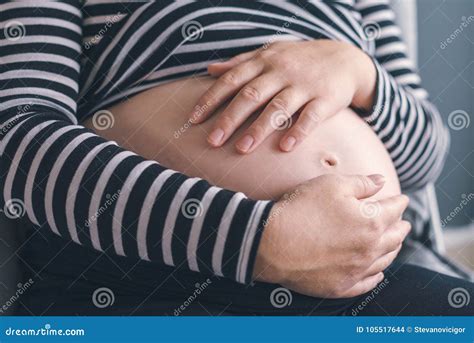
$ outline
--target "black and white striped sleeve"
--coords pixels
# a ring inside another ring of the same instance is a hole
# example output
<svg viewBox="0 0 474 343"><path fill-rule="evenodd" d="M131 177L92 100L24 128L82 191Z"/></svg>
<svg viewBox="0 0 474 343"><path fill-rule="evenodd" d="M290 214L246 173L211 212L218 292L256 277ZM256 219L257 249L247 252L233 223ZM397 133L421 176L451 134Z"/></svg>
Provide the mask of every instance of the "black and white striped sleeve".
<svg viewBox="0 0 474 343"><path fill-rule="evenodd" d="M254 262L264 223L272 206L272 201L252 201L241 194L214 187L201 179L188 177L123 149L77 124L76 114L81 48L81 11L77 1L63 2L37 2L33 6L31 2L8 2L0 5L0 184L1 200L6 207L21 205L30 221L43 229L49 229L64 239L105 252L142 259L195 271L223 276L242 283L250 282Z"/></svg>
<svg viewBox="0 0 474 343"><path fill-rule="evenodd" d="M377 72L377 90L373 110L363 115L385 145L393 160L403 189L408 190L419 188L438 177L442 169L449 146L449 134L441 119L439 112L433 104L429 101L427 92L421 87L419 75L415 72L413 64L407 56L406 46L401 39L401 32L395 23L395 15L388 2L384 0L358 0L355 5L362 18L362 25L375 36L375 56L374 61Z"/></svg>

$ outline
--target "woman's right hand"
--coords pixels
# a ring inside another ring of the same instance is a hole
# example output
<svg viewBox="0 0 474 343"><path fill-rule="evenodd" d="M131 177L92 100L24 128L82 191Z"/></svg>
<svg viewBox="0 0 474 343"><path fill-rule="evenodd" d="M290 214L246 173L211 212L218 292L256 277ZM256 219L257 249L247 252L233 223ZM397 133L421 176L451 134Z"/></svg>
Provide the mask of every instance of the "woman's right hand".
<svg viewBox="0 0 474 343"><path fill-rule="evenodd" d="M259 248L253 276L255 280L280 284L295 291L306 295L325 298L338 298L353 297L367 292L374 288L384 277L383 272L392 262L399 252L402 242L411 229L409 222L399 220L408 203L408 196L398 195L378 201L365 200L382 189L384 182L382 175L360 176L347 176L327 174L315 178L300 185L286 197L277 202L270 214Z"/></svg>

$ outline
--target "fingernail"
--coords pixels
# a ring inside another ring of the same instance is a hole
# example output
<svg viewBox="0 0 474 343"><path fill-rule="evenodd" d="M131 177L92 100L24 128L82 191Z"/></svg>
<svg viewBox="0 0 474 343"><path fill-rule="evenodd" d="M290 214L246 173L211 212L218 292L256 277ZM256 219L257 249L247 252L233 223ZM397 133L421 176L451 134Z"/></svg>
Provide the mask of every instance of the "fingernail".
<svg viewBox="0 0 474 343"><path fill-rule="evenodd" d="M296 138L292 136L288 136L281 144L281 148L285 151L290 151L294 146L296 142Z"/></svg>
<svg viewBox="0 0 474 343"><path fill-rule="evenodd" d="M385 177L382 175L378 174L375 174L367 176L372 180L375 185L379 186L385 183Z"/></svg>
<svg viewBox="0 0 474 343"><path fill-rule="evenodd" d="M211 133L208 137L209 144L210 143L214 145L219 145L221 142L224 136L224 132L222 129L218 128L211 132Z"/></svg>
<svg viewBox="0 0 474 343"><path fill-rule="evenodd" d="M236 142L236 147L243 152L247 152L252 146L254 142L254 138L253 137L249 135L245 135L237 144Z"/></svg>

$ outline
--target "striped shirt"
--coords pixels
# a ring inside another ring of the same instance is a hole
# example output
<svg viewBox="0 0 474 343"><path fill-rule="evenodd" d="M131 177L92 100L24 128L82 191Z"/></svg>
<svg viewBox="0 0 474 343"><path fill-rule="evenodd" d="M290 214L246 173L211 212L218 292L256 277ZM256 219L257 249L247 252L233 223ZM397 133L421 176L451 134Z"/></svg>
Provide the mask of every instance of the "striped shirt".
<svg viewBox="0 0 474 343"><path fill-rule="evenodd" d="M65 239L100 251L135 257L172 266L185 266L190 270L223 276L241 283L250 283L256 253L265 222L273 205L271 201L254 201L241 194L216 187L199 178L191 178L134 154L98 136L77 123L112 105L149 88L180 78L204 74L209 63L260 47L273 41L292 40L329 39L344 41L355 45L372 57L377 71L377 90L373 111L361 114L378 135L392 158L404 190L418 188L435 179L440 172L448 145L448 136L436 109L429 101L400 38L400 31L394 22L394 15L385 1L293 2L221 1L212 6L208 1L149 2L96 0L84 2L8 2L0 5L0 123L1 127L0 164L0 194L7 210L21 203L29 220L39 227L50 230Z"/></svg>

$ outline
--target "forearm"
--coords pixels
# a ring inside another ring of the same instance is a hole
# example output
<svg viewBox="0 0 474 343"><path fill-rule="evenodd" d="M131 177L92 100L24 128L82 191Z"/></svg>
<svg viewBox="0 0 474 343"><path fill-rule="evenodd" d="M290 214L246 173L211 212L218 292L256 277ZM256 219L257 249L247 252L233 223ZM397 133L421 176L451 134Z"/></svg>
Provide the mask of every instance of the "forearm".
<svg viewBox="0 0 474 343"><path fill-rule="evenodd" d="M252 201L241 194L214 187L200 178L191 178L147 160L108 141L76 123L75 115L78 86L81 37L81 16L79 5L45 2L37 5L37 11L33 11L25 28L26 36L18 44L6 38L0 42L9 46L0 62L0 70L8 70L0 78L0 102L3 106L0 115L1 134L0 139L0 201L7 204L16 203L24 204L26 216L33 224L52 231L64 238L65 245L70 241L105 252L109 252L206 273L213 273L241 282L249 282L253 262L264 220L271 206L270 202ZM14 2L0 5L0 30L11 18L20 18L30 5L26 3ZM43 41L32 39L39 32L49 37ZM193 206L198 206L198 212L193 212Z"/></svg>
<svg viewBox="0 0 474 343"><path fill-rule="evenodd" d="M213 273L242 282L249 282L253 260L265 219L271 206L267 201L257 202L247 199L243 194L212 187L205 181L197 178L189 178L182 174L165 168L154 162L148 161L92 133L87 129L54 119L54 115L44 113L17 123L2 139L1 182L2 200L7 202L11 199L24 204L27 217L34 224L50 230L67 240L101 251L155 262L206 273Z"/></svg>
<svg viewBox="0 0 474 343"><path fill-rule="evenodd" d="M435 180L441 171L449 146L449 134L441 119L440 115L436 107L427 100L418 98L397 83L391 75L375 60L375 65L377 69L377 91L373 108L370 112L361 114L363 117L375 131L387 149L393 161L403 189L408 190L422 187L427 183Z"/></svg>
<svg viewBox="0 0 474 343"><path fill-rule="evenodd" d="M420 78L414 69L412 61L406 56L407 47L401 39L401 32L395 22L395 16L390 7L389 2L384 0L375 1L357 0L354 7L360 12L362 19L362 28L372 29L370 40L374 41L375 55L371 62L368 57L367 67L375 72L377 83L373 84L373 75L368 80L364 77L360 78L374 89L372 107L360 106L364 109L359 111L363 117L375 131L389 152L397 171L403 189L408 190L422 187L427 183L435 180L441 171L449 146L449 135L435 106L429 102L427 92L420 86Z"/></svg>

